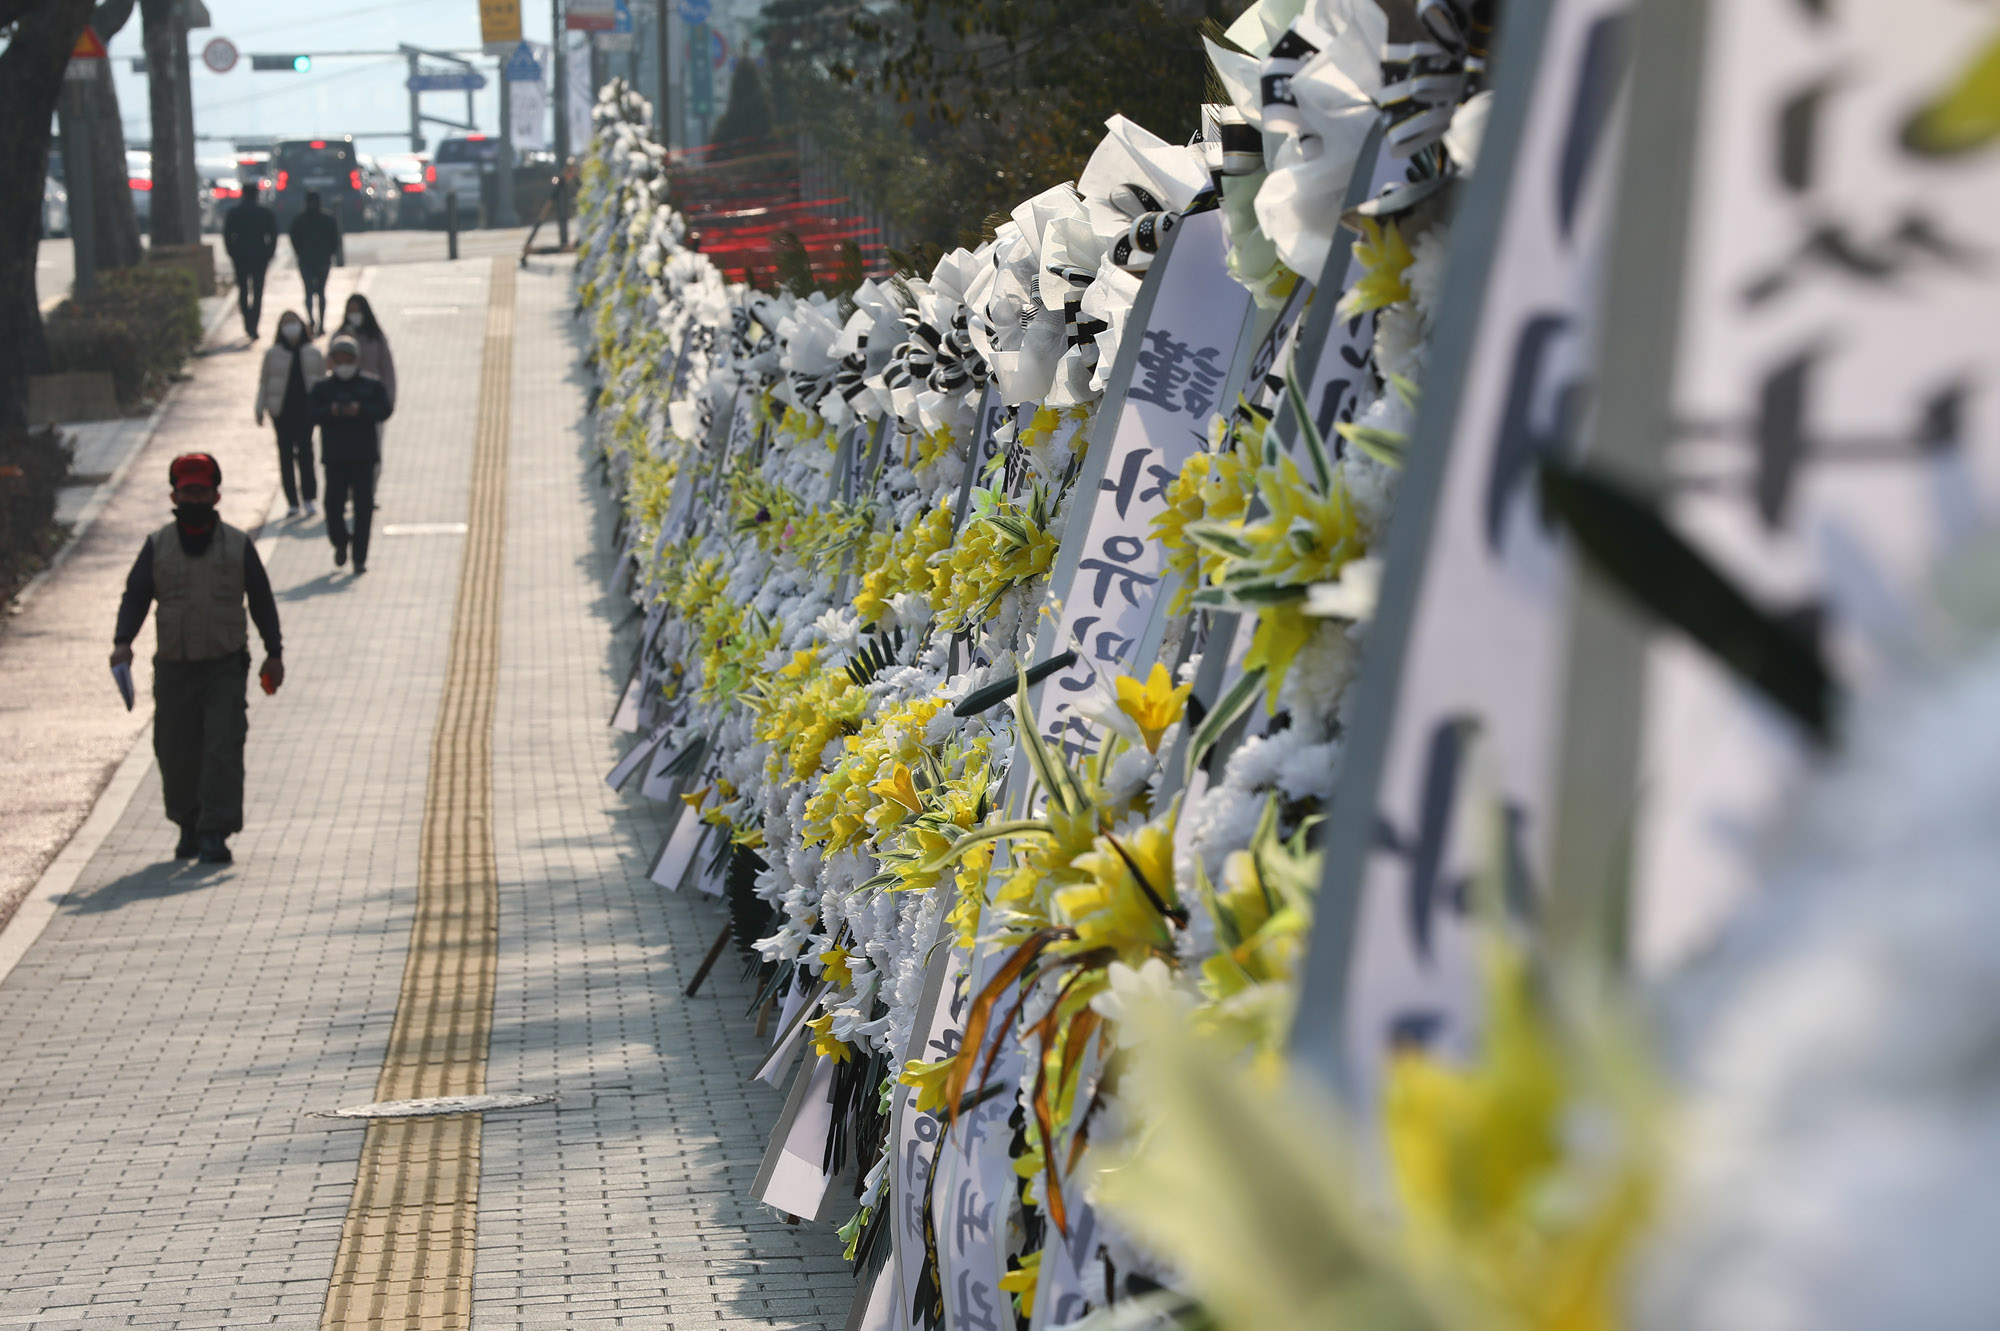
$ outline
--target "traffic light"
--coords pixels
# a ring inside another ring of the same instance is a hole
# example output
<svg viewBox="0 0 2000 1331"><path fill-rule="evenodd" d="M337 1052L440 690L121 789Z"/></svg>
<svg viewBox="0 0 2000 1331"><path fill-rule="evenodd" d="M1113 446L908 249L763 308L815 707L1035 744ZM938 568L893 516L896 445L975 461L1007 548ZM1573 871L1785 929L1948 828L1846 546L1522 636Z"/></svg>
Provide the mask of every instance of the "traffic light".
<svg viewBox="0 0 2000 1331"><path fill-rule="evenodd" d="M306 73L312 69L312 57L308 54L288 54L286 55L252 55L251 59L253 71L276 71Z"/></svg>

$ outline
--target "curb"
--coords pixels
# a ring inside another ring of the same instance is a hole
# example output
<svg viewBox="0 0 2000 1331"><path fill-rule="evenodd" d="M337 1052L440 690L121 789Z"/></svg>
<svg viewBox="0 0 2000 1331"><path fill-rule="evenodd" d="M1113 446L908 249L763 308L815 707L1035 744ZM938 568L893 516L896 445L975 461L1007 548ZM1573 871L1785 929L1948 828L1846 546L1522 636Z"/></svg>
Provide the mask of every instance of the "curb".
<svg viewBox="0 0 2000 1331"><path fill-rule="evenodd" d="M39 937L98 850L125 813L153 760L150 739L152 728L150 721L122 760L86 818L19 905L5 927L0 929L0 981L4 981Z"/></svg>

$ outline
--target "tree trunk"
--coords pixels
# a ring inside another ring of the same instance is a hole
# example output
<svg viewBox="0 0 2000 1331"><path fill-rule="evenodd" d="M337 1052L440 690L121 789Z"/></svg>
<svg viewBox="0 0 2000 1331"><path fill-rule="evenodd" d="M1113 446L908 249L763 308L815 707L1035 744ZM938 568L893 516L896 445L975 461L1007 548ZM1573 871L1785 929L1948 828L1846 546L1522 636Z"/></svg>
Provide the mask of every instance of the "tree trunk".
<svg viewBox="0 0 2000 1331"><path fill-rule="evenodd" d="M36 294L35 271L41 224L41 183L47 176L50 126L63 84L65 67L90 12L90 0L42 0L19 21L5 50L0 52L0 179L14 186L0 189L0 431L27 427L27 380L30 373L47 368L47 353Z"/></svg>
<svg viewBox="0 0 2000 1331"><path fill-rule="evenodd" d="M198 238L185 234L183 193L193 189L193 181L183 181L180 147L181 133L177 83L183 72L178 56L176 0L141 0L144 48L148 71L152 186L150 208L151 235L154 246L185 244Z"/></svg>
<svg viewBox="0 0 2000 1331"><path fill-rule="evenodd" d="M138 265L141 259L140 231L130 189L120 104L114 80L108 76L91 81L88 95L92 98L95 249L97 267L101 271ZM88 21L99 37L107 42L126 25L135 0L111 0L97 4Z"/></svg>
<svg viewBox="0 0 2000 1331"><path fill-rule="evenodd" d="M141 260L140 228L130 189L120 105L113 78L94 79L88 94L93 100L92 115L93 127L92 162L95 190L95 253L99 271L136 266Z"/></svg>

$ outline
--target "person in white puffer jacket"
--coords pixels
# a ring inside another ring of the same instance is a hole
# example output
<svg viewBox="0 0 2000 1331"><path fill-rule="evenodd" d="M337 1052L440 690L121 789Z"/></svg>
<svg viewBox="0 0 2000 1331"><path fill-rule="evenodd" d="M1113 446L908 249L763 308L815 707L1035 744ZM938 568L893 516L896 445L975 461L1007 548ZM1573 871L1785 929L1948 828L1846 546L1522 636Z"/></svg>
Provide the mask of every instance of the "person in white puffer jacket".
<svg viewBox="0 0 2000 1331"><path fill-rule="evenodd" d="M327 376L323 353L307 338L304 320L295 312L287 310L280 318L277 338L264 357L255 406L256 420L261 425L269 414L275 426L281 476L290 518L304 513L310 515L317 511L317 480L313 452L314 425L306 403L312 387Z"/></svg>

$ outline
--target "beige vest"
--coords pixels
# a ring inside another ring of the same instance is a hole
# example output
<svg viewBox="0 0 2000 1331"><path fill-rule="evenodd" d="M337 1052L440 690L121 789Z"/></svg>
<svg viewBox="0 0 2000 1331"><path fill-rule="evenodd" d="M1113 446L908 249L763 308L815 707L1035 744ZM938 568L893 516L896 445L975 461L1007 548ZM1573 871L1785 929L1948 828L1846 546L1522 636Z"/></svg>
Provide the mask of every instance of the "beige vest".
<svg viewBox="0 0 2000 1331"><path fill-rule="evenodd" d="M248 640L245 604L246 534L218 520L217 533L202 556L191 556L182 548L174 523L167 524L152 536L157 614L157 659L172 661L213 660L246 650Z"/></svg>

